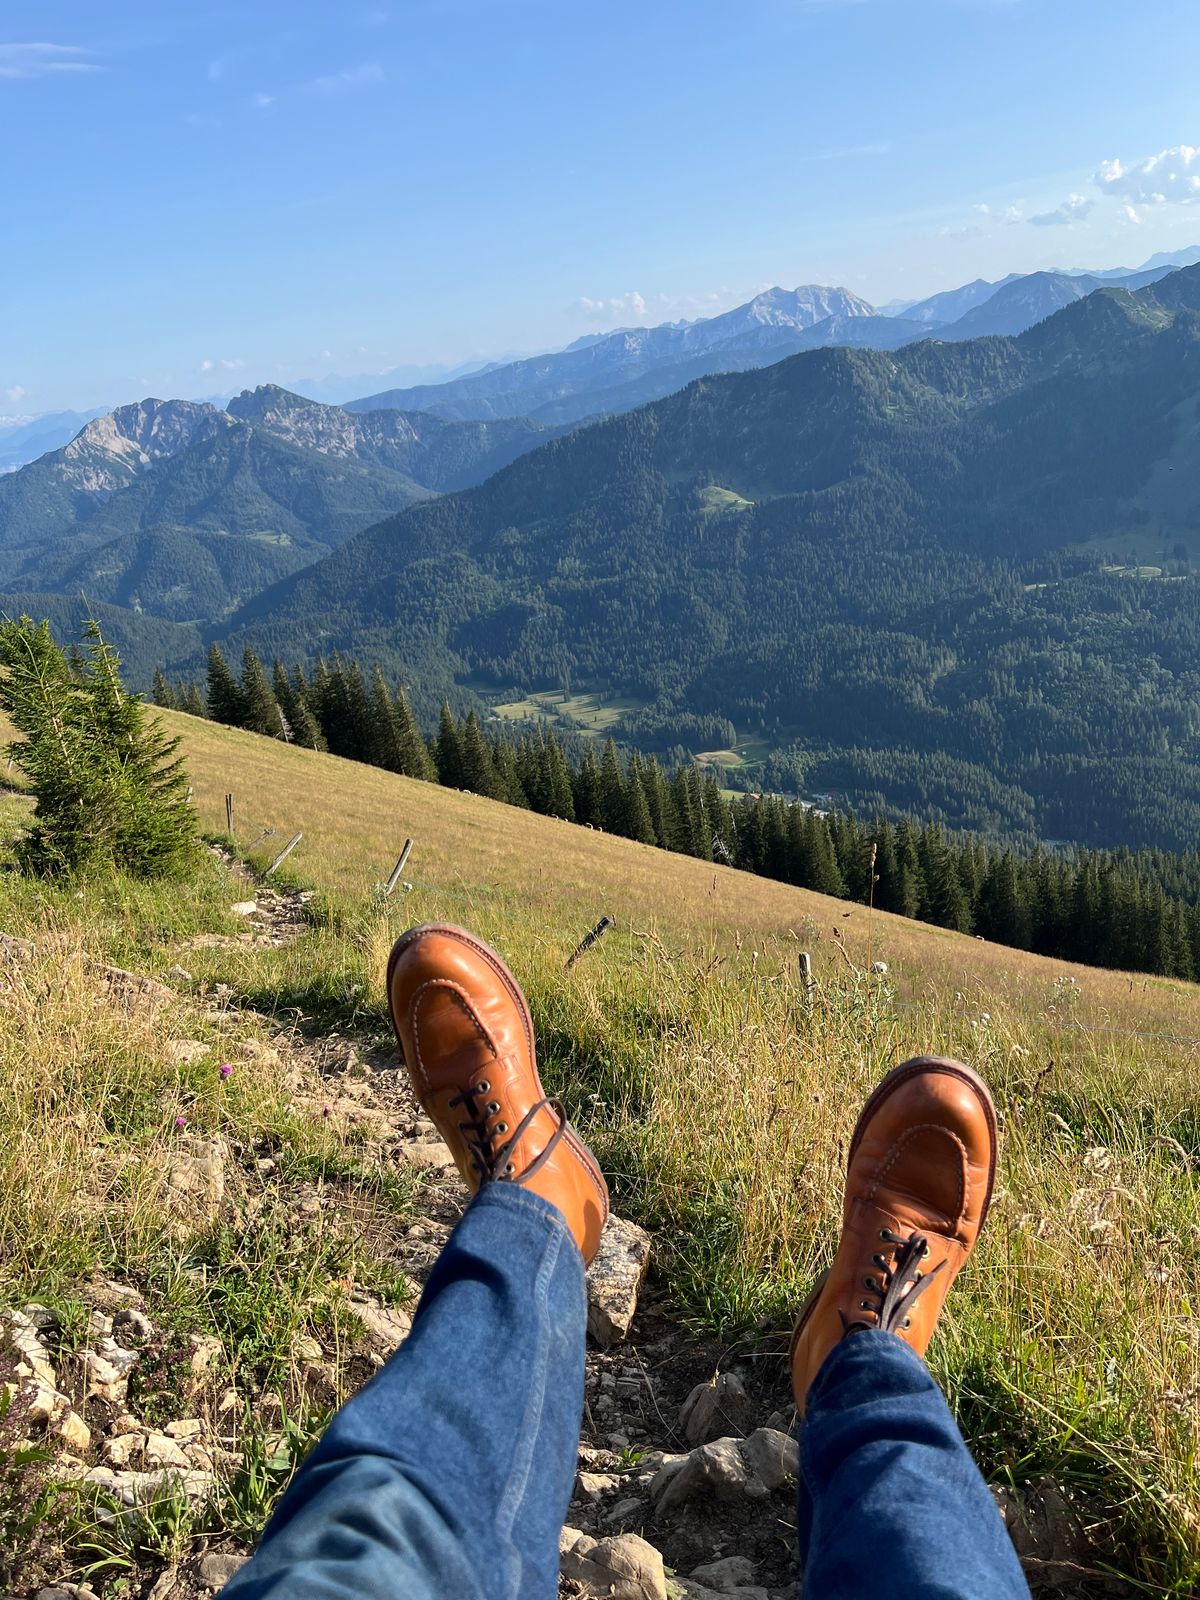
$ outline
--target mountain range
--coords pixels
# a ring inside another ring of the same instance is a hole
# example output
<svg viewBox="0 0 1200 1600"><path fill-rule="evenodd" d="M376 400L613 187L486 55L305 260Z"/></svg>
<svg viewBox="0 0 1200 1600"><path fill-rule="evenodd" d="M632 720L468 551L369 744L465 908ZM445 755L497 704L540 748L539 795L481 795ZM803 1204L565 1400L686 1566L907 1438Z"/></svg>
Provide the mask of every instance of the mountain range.
<svg viewBox="0 0 1200 1600"><path fill-rule="evenodd" d="M823 348L758 370L702 379L666 399L549 442L473 489L408 508L248 602L223 630L231 647L286 657L342 649L401 673L426 708L445 692L509 699L556 687L619 696L630 706L616 732L645 747L671 750L686 727L702 738L723 719L780 747L804 746L812 780L866 804L910 805L953 822L1032 837L1184 845L1200 828L1200 583L1189 575L1200 545L1200 268L1132 293L1106 285L1017 337L921 342L894 352Z"/></svg>
<svg viewBox="0 0 1200 1600"><path fill-rule="evenodd" d="M1020 332L1105 283L1138 289L1175 269L1172 263L1161 260L1130 273L1118 268L1101 276L1070 272L1012 275L993 283L980 280L886 315L844 288L769 289L738 308L708 319L592 335L559 352L488 367L448 382L385 390L345 404L350 411L383 406L422 411L457 420L525 416L563 425L625 410L668 395L696 377L763 366L801 351L837 345L891 350L930 336L953 340ZM1200 251L1179 252L1180 257L1195 258Z"/></svg>
<svg viewBox="0 0 1200 1600"><path fill-rule="evenodd" d="M316 560L349 536L402 506L479 481L553 433L522 418L493 423L452 423L429 415L380 410L357 416L268 387L237 396L226 409L185 401L144 400L88 421L71 442L0 478L0 588L79 593L168 619L213 622L273 581Z"/></svg>

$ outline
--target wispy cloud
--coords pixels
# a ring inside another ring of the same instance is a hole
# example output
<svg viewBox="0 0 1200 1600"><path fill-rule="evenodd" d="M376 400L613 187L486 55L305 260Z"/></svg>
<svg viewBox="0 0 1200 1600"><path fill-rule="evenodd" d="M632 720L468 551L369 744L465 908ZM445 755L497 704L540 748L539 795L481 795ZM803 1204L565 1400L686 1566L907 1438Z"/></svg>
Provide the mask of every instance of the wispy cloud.
<svg viewBox="0 0 1200 1600"><path fill-rule="evenodd" d="M1057 207L1049 211L1032 215L1028 219L1030 224L1041 227L1054 226L1068 226L1084 222L1094 208L1095 201L1078 193L1073 193Z"/></svg>
<svg viewBox="0 0 1200 1600"><path fill-rule="evenodd" d="M735 290L727 286L702 294L671 294L660 292L647 295L635 290L607 297L581 296L567 309L572 316L584 318L593 325L597 323L619 326L650 324L712 316L751 298L766 286L761 284L754 287Z"/></svg>
<svg viewBox="0 0 1200 1600"><path fill-rule="evenodd" d="M80 46L70 46L44 42L0 43L0 79L35 79L55 75L101 71L99 64L90 58L91 52Z"/></svg>
<svg viewBox="0 0 1200 1600"><path fill-rule="evenodd" d="M800 153L794 158L800 161L824 161L881 156L891 152L891 141L884 139L852 145L836 147Z"/></svg>
<svg viewBox="0 0 1200 1600"><path fill-rule="evenodd" d="M223 358L216 360L207 357L199 364L199 372L204 373L209 373L217 370L234 371L243 369L247 363L241 358Z"/></svg>
<svg viewBox="0 0 1200 1600"><path fill-rule="evenodd" d="M258 91L251 98L251 103L254 108L260 110L265 110L274 104L276 97L269 93Z"/></svg>
<svg viewBox="0 0 1200 1600"><path fill-rule="evenodd" d="M1124 212L1129 221L1139 221L1148 208L1174 204L1186 205L1200 202L1200 148L1181 144L1127 165L1117 158L1101 162L1094 180L1101 192L1122 202Z"/></svg>
<svg viewBox="0 0 1200 1600"><path fill-rule="evenodd" d="M2 391L5 399L9 402L15 404L20 402L25 396L27 391L23 385L14 385L7 388Z"/></svg>
<svg viewBox="0 0 1200 1600"><path fill-rule="evenodd" d="M335 73L316 77L301 86L303 92L320 96L334 96L348 94L376 85L384 81L385 74L381 64L374 62L370 62L343 69Z"/></svg>

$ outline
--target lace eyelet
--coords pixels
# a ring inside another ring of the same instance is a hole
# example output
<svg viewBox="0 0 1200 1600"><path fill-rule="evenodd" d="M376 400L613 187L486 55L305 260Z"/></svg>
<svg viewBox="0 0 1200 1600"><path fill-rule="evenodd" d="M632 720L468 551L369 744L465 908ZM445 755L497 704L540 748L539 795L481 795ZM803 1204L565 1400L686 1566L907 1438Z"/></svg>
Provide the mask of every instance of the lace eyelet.
<svg viewBox="0 0 1200 1600"><path fill-rule="evenodd" d="M505 1176L510 1175L515 1172L515 1166L512 1162L506 1164L505 1171Z"/></svg>
<svg viewBox="0 0 1200 1600"><path fill-rule="evenodd" d="M508 1125L504 1122L499 1122L496 1126L497 1133L504 1134L508 1132Z"/></svg>
<svg viewBox="0 0 1200 1600"><path fill-rule="evenodd" d="M926 1258L931 1254L929 1242L926 1241L923 1246L922 1253L922 1258Z"/></svg>
<svg viewBox="0 0 1200 1600"><path fill-rule="evenodd" d="M490 1090L490 1082L487 1080L483 1080L478 1084L476 1093L488 1093Z"/></svg>
<svg viewBox="0 0 1200 1600"><path fill-rule="evenodd" d="M886 1269L886 1258L881 1254L877 1254L873 1256L873 1264L882 1269Z"/></svg>
<svg viewBox="0 0 1200 1600"><path fill-rule="evenodd" d="M872 1306L870 1302L866 1301L860 1301L860 1309L868 1311L872 1310Z"/></svg>
<svg viewBox="0 0 1200 1600"><path fill-rule="evenodd" d="M902 1327L906 1330L911 1328L911 1317L907 1317L903 1320Z"/></svg>
<svg viewBox="0 0 1200 1600"><path fill-rule="evenodd" d="M874 1278L870 1276L864 1277L864 1287L870 1291L875 1291L877 1287Z"/></svg>
<svg viewBox="0 0 1200 1600"><path fill-rule="evenodd" d="M495 1101L490 1101L487 1106L487 1112L491 1115L496 1115L500 1109L499 1103Z"/></svg>
<svg viewBox="0 0 1200 1600"><path fill-rule="evenodd" d="M889 1238L889 1231L886 1229L880 1229L878 1236L881 1240L887 1242Z"/></svg>

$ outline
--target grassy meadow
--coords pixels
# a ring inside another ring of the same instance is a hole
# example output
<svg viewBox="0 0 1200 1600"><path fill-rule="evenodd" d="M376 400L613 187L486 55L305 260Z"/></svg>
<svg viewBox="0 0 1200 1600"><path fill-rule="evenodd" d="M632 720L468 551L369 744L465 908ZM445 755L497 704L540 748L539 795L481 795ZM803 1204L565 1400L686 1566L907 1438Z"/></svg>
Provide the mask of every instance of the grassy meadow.
<svg viewBox="0 0 1200 1600"><path fill-rule="evenodd" d="M189 952L193 989L276 1020L379 1037L387 1031L382 969L392 937L412 922L452 919L495 943L528 989L549 1093L560 1092L606 1166L618 1208L655 1230L657 1269L684 1320L784 1357L790 1316L834 1247L846 1143L862 1100L890 1065L920 1050L961 1056L990 1081L1002 1125L1002 1171L986 1238L953 1293L931 1360L989 1477L1018 1484L1049 1472L1075 1489L1094 1520L1096 1544L1129 1593L1192 1595L1200 1582L1200 1077L1200 987L1052 962L184 716L163 716L181 736L204 829L224 833L226 792L233 793L236 843L261 867L297 831L305 838L278 876L315 889L306 937L280 949L224 945ZM201 1315L186 1256L157 1223L152 1162L129 1163L176 1137L174 1117L251 1142L268 1140L300 1169L343 1174L386 1235L386 1214L407 1202L259 1062L223 1082L204 1064L173 1068L154 1028L118 1029L89 982L52 983L50 973L85 973L90 953L165 974L190 928L229 929L229 889L214 875L179 892L96 886L45 894L0 874L0 930L40 939L46 950L43 976L0 1026L0 1098L17 1108L15 1134L0 1153L0 1229L23 1229L21 1247L0 1265L0 1297L70 1298L72 1277L126 1266L174 1284L187 1320ZM343 1315L329 1283L357 1271L386 1293L386 1262L337 1232L319 1242L321 1268L293 1259L284 1342L302 1321ZM407 836L416 842L404 876L413 886L384 903L378 894ZM568 975L563 962L603 913L617 925ZM247 1287L236 1337L253 1346L257 1305ZM816 982L811 998L798 980L798 953L810 951ZM214 1022L207 1026L215 1058L235 1050ZM24 801L8 800L0 827L13 825ZM111 1148L108 1164L82 1159L93 1148ZM269 1371L284 1386L286 1361Z"/></svg>

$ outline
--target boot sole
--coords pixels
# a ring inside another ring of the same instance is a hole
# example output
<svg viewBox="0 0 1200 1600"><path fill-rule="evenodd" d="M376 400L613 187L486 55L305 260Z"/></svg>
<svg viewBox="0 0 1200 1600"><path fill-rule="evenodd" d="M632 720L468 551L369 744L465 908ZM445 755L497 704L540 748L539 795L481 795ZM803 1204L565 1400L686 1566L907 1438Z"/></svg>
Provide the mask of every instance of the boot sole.
<svg viewBox="0 0 1200 1600"><path fill-rule="evenodd" d="M868 1098L857 1120L847 1160L848 1171L867 1122L887 1096L909 1079L932 1068L958 1077L975 1091L984 1109L989 1131L991 1154L988 1180L978 1228L981 1235L989 1213L997 1167L998 1145L996 1114L991 1094L982 1077L967 1065L948 1058L919 1057L911 1058L890 1071ZM797 1318L789 1350L789 1367L793 1361L796 1349L807 1322L815 1310L831 1269L825 1269L818 1277Z"/></svg>
<svg viewBox="0 0 1200 1600"><path fill-rule="evenodd" d="M404 952L426 935L437 934L465 944L487 963L504 985L520 1014L525 1032L538 1100L547 1098L538 1071L533 1024L526 1000L514 976L497 953L466 930L454 925L436 923L417 926L398 938L389 956L386 978L390 1015L401 1056L408 1066L392 1006L392 979L396 965ZM592 1181L601 1204L601 1212L606 1224L610 1213L607 1183L595 1159L565 1117L563 1139L581 1162Z"/></svg>

